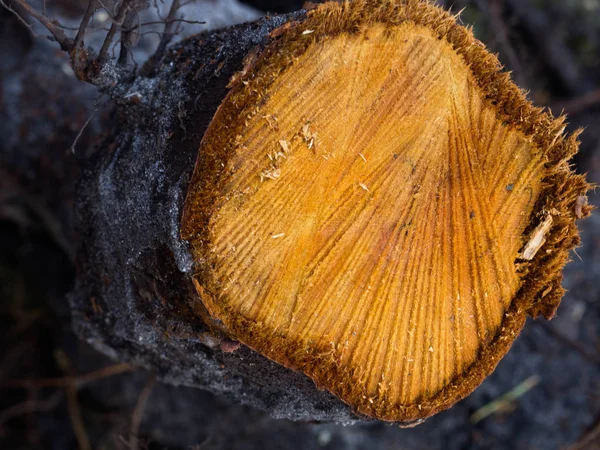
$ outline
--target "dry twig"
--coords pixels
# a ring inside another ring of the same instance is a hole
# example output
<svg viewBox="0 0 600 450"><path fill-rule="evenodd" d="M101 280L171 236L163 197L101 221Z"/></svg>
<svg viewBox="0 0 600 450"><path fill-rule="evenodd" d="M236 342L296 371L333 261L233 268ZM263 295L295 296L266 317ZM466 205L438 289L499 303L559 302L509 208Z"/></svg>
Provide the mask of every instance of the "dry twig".
<svg viewBox="0 0 600 450"><path fill-rule="evenodd" d="M596 89L558 105L552 109L559 111L563 111L568 114L573 115L578 114L592 108L600 106L600 89Z"/></svg>
<svg viewBox="0 0 600 450"><path fill-rule="evenodd" d="M89 0L88 5L81 22L73 44L76 51L79 48L83 42L83 39L90 20L94 13L96 9L96 0Z"/></svg>
<svg viewBox="0 0 600 450"><path fill-rule="evenodd" d="M56 41L64 51L70 51L73 47L73 41L62 31L62 26L55 21L51 20L44 15L38 12L33 8L24 0L11 0L11 4L13 2L43 25L52 35L49 39ZM12 8L12 5L8 5L4 0L0 0L0 4L3 6L19 18L21 22L27 25L31 30L31 26Z"/></svg>
<svg viewBox="0 0 600 450"><path fill-rule="evenodd" d="M496 1L474 0L476 7L481 11L486 14L489 18L490 27L505 55L506 55L508 64L513 71L517 83L521 85L526 85L524 77L524 71L516 52L511 44L507 27L502 16L502 7L503 1Z"/></svg>
<svg viewBox="0 0 600 450"><path fill-rule="evenodd" d="M65 388L73 385L78 389L88 384L104 378L135 370L133 367L126 363L119 363L82 375L52 378L30 379L0 381L0 388L21 388L25 389L50 387L61 388Z"/></svg>
<svg viewBox="0 0 600 450"><path fill-rule="evenodd" d="M578 70L579 66L575 60L572 52L568 49L554 30L544 14L538 9L533 6L529 0L503 0L509 11L517 17L521 26L532 39L539 50L540 57L545 61L546 65L557 77L565 89L574 94L581 93L587 89L589 83L582 79Z"/></svg>
<svg viewBox="0 0 600 450"><path fill-rule="evenodd" d="M146 405L149 398L152 392L156 379L154 374L150 374L150 375L140 394L132 415L130 427L129 442L129 448L132 450L137 450L139 446L139 431Z"/></svg>
<svg viewBox="0 0 600 450"><path fill-rule="evenodd" d="M90 450L92 449L81 414L81 412L77 397L77 389L73 384L67 388L67 400L70 420L71 420L72 427L75 433L78 444L80 450Z"/></svg>
<svg viewBox="0 0 600 450"><path fill-rule="evenodd" d="M180 31L177 28L180 21L175 17L181 5L179 0L173 0L168 15L164 20L165 25L161 39L157 48L153 55L148 60L143 70L142 71L144 75L151 76L155 73L162 59L167 46L170 42L175 34Z"/></svg>
<svg viewBox="0 0 600 450"><path fill-rule="evenodd" d="M585 359L589 362L593 364L600 364L600 354L590 351L584 347L578 342L571 339L560 332L550 323L543 321L538 322L543 329L555 338L560 342L567 346L571 348L578 353Z"/></svg>
<svg viewBox="0 0 600 450"><path fill-rule="evenodd" d="M160 22L152 21L139 24L138 12L148 6L148 0L118 0L111 12L101 0L90 0L84 13L79 27L75 28L66 27L36 10L25 0L0 0L0 4L16 16L33 34L32 25L25 20L20 13L21 10L34 18L50 32L49 39L58 43L62 49L70 56L72 67L77 78L95 85L103 92L109 91L116 92L118 88L138 67L134 60L134 69L127 71L122 68L127 65L129 55L137 37L136 30L148 25L159 23L165 24L162 32L156 32L160 39L157 49L147 62L143 75L150 76L154 74L163 57L167 47L174 35L181 31L180 24L185 23L198 24L203 22L186 20L177 16L178 10L187 3L183 3L179 0L173 0L168 15ZM97 54L84 44L85 34L98 7L106 10L112 22L106 33L100 49ZM116 63L110 56L111 47L113 51L117 44L121 45ZM64 30L76 31L74 39L68 36ZM104 70L107 66L118 70ZM118 32L121 38L115 41ZM158 11L158 5L154 2Z"/></svg>
<svg viewBox="0 0 600 450"><path fill-rule="evenodd" d="M60 404L64 397L64 393L59 391L55 393L45 400L30 399L12 406L0 412L0 428L9 420L13 418L36 412L46 412L50 411Z"/></svg>
<svg viewBox="0 0 600 450"><path fill-rule="evenodd" d="M579 441L568 448L568 450L600 450L600 420L597 420L593 426L588 432L583 435Z"/></svg>

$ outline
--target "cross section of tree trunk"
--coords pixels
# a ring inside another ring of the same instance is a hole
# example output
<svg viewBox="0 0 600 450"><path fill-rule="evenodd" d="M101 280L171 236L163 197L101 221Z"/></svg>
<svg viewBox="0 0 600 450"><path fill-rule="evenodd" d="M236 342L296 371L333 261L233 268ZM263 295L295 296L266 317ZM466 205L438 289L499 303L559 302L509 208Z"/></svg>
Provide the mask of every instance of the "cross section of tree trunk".
<svg viewBox="0 0 600 450"><path fill-rule="evenodd" d="M203 137L184 211L180 234L191 243L195 264L194 285L215 328L279 363L301 371L363 414L391 422L422 419L447 408L472 391L495 367L519 333L528 315L552 317L562 296L561 273L570 249L579 243L575 221L590 212L583 200L588 187L584 177L572 173L567 161L577 150L577 135L564 135L564 120L534 107L472 34L446 12L422 0L327 3L310 11L302 21L290 22L272 32L272 42L263 50L250 53Z"/></svg>

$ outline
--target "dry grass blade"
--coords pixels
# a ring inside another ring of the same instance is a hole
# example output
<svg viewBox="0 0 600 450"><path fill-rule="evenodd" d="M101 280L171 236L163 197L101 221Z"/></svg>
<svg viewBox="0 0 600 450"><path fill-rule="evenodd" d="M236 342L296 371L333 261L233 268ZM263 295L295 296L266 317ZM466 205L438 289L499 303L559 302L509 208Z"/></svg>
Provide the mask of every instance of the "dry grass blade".
<svg viewBox="0 0 600 450"><path fill-rule="evenodd" d="M134 367L126 363L121 363L103 368L83 375L75 376L69 376L54 378L44 378L0 381L0 388L21 388L25 389L32 388L40 388L49 387L64 388L74 385L80 388L90 383L109 377L135 370Z"/></svg>
<svg viewBox="0 0 600 450"><path fill-rule="evenodd" d="M471 416L470 420L472 424L478 423L491 415L509 410L513 407L514 402L538 385L540 381L540 377L537 374L528 378L518 385L513 389L505 394L503 396L484 406L478 410Z"/></svg>

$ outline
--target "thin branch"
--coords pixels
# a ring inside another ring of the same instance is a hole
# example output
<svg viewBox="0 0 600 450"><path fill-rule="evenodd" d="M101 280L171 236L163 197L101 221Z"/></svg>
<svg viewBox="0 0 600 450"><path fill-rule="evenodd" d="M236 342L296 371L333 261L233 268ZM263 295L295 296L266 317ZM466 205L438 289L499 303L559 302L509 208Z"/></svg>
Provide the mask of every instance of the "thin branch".
<svg viewBox="0 0 600 450"><path fill-rule="evenodd" d="M556 109L557 110L564 110L568 114L573 115L578 114L587 110L593 108L600 106L600 89L596 89L589 92L580 96L567 101L561 105L560 103ZM553 106L553 110L555 109Z"/></svg>
<svg viewBox="0 0 600 450"><path fill-rule="evenodd" d="M162 59L167 46L171 41L177 27L176 14L180 7L180 0L173 0L167 17L165 20L165 25L162 37L156 50L146 63L144 69L142 70L144 75L151 76L155 73Z"/></svg>
<svg viewBox="0 0 600 450"><path fill-rule="evenodd" d="M134 73L136 73L137 72L138 64L136 60L135 61L135 56L133 52L129 47L127 50L131 59L133 63L134 69ZM138 39L139 41L139 36Z"/></svg>
<svg viewBox="0 0 600 450"><path fill-rule="evenodd" d="M85 35L85 31L89 24L91 18L96 10L96 0L89 0L88 6L85 12L83 17L78 31L75 37L74 42L74 47L77 51L83 41L84 35Z"/></svg>
<svg viewBox="0 0 600 450"><path fill-rule="evenodd" d="M164 23L167 19L161 15L160 8L158 5L158 1L156 0L154 0L153 3L154 3L154 7L156 10L156 14L161 20ZM165 3L161 0L161 4L162 2L163 4Z"/></svg>
<svg viewBox="0 0 600 450"><path fill-rule="evenodd" d="M475 5L478 9L489 17L490 26L505 54L508 60L509 65L514 72L517 83L521 85L525 85L524 72L518 56L510 42L508 30L502 18L501 5L499 5L497 1L474 0Z"/></svg>
<svg viewBox="0 0 600 450"><path fill-rule="evenodd" d="M131 9L132 0L123 0L123 1L117 15L114 20L106 36L102 46L99 52L97 60L100 62L105 62L107 58L107 54L110 48L111 44L118 29L122 26L126 16Z"/></svg>
<svg viewBox="0 0 600 450"><path fill-rule="evenodd" d="M206 22L205 21L201 21L189 20L182 18L173 18L175 19L160 21L151 21L142 23L133 28L134 29L140 27L146 26L148 25L163 24L171 22L177 22L189 24L206 24Z"/></svg>
<svg viewBox="0 0 600 450"><path fill-rule="evenodd" d="M69 414L73 430L75 433L78 444L80 450L92 450L92 448L89 440L81 414L79 403L77 397L77 388L74 386L70 386L67 390L67 399Z"/></svg>
<svg viewBox="0 0 600 450"><path fill-rule="evenodd" d="M116 375L134 370L135 368L126 363L120 363L97 370L84 375L59 377L55 378L28 379L14 380L8 380L0 383L0 388L23 388L23 389L48 387L63 388L73 385L79 388L85 385L104 378Z"/></svg>
<svg viewBox="0 0 600 450"><path fill-rule="evenodd" d="M121 30L120 51L118 62L119 64L124 66L127 63L128 51L130 47L133 43L132 36L133 38L133 30L137 29L133 25L136 19L139 21L139 17L136 10L132 10L127 14L125 19Z"/></svg>
<svg viewBox="0 0 600 450"><path fill-rule="evenodd" d="M138 36L141 38L145 37L143 36L153 35L153 34L161 38L164 36L164 32L160 31L156 31L150 30L152 31L147 31L139 34Z"/></svg>
<svg viewBox="0 0 600 450"><path fill-rule="evenodd" d="M102 46L99 53L98 60L102 61L106 61L106 56L111 44L115 34L116 34L117 28L116 22L113 22L106 36Z"/></svg>
<svg viewBox="0 0 600 450"><path fill-rule="evenodd" d="M156 379L154 374L151 374L141 392L133 412L130 425L129 446L131 450L137 450L139 446L138 442L139 438L139 431L143 417L147 402L152 392Z"/></svg>
<svg viewBox="0 0 600 450"><path fill-rule="evenodd" d="M95 108L91 115L88 118L83 125L79 131L72 144L71 148L72 154L75 154L75 145L76 147L78 141L87 127L93 117L96 113L98 109L99 108Z"/></svg>
<svg viewBox="0 0 600 450"><path fill-rule="evenodd" d="M573 340L566 336L562 333L555 329L553 325L545 321L539 321L540 326L547 332L557 339L560 342L570 347L579 354L585 359L589 362L595 364L600 364L600 353L590 351L581 345L580 343Z"/></svg>
<svg viewBox="0 0 600 450"><path fill-rule="evenodd" d="M116 19L115 15L111 14L111 13L108 8L102 1L103 0L96 0L101 6L105 11L109 17L112 21L115 21ZM116 2L114 6L118 5L118 2Z"/></svg>
<svg viewBox="0 0 600 450"><path fill-rule="evenodd" d="M80 27L72 27L60 24L58 24L56 25L65 30L74 31L78 31Z"/></svg>
<svg viewBox="0 0 600 450"><path fill-rule="evenodd" d="M60 391L55 393L46 400L40 401L33 399L27 400L21 403L12 406L0 412L0 428L10 419L35 412L46 412L50 411L60 404L64 397L64 393Z"/></svg>
<svg viewBox="0 0 600 450"><path fill-rule="evenodd" d="M51 33L53 38L61 47L64 51L70 51L73 47L73 40L66 36L58 23L56 23L34 9L24 0L11 0L39 22ZM0 0L0 3L6 8L15 14L18 14L2 0Z"/></svg>
<svg viewBox="0 0 600 450"><path fill-rule="evenodd" d="M19 15L12 7L8 5L2 0L0 0L0 4L10 12L26 27L27 27L34 36L38 35L33 31L32 26L32 24L30 24L24 20L24 18Z"/></svg>
<svg viewBox="0 0 600 450"><path fill-rule="evenodd" d="M109 64L106 59L107 47L111 42L120 23L114 23L106 37L105 46L103 46L103 53L97 57L95 52L90 49L83 48L83 40L87 26L96 9L95 4L101 0L92 0L84 14L84 17L78 29L75 40L68 37L63 30L64 26L56 21L49 18L33 9L25 0L12 0L12 5L8 6L5 0L0 0L0 4L15 14L12 6L17 5L23 10L43 25L51 34L48 38L59 43L62 50L69 54L73 71L78 79L89 82L96 85L100 91L107 91L117 85L122 73L118 72L110 78L98 78L97 76L102 70L105 64ZM124 14L127 8L125 3L121 8ZM32 29L21 17L22 22Z"/></svg>
<svg viewBox="0 0 600 450"><path fill-rule="evenodd" d="M539 55L549 69L557 76L564 88L572 94L580 94L591 87L588 79L582 79L579 68L574 56L561 39L559 35L553 29L545 14L532 4L531 0L503 0L509 12L518 18L520 25L531 38Z"/></svg>
<svg viewBox="0 0 600 450"><path fill-rule="evenodd" d="M594 443L600 442L600 420L597 420L593 426L579 441L568 448L568 450L591 450L598 447L594 447Z"/></svg>

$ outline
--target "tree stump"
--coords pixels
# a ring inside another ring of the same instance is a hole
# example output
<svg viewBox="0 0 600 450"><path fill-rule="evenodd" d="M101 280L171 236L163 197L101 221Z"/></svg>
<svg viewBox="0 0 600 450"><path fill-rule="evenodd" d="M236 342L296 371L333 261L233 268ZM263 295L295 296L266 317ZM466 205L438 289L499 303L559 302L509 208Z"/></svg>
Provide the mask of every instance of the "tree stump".
<svg viewBox="0 0 600 450"><path fill-rule="evenodd" d="M175 46L155 79L137 78L124 94L117 110L118 126L102 143L80 179L78 191L78 284L71 298L79 333L107 354L155 369L163 380L209 389L270 411L275 417L348 422L364 417L404 423L419 421L453 405L480 384L509 349L530 315L552 317L562 297L561 272L570 250L579 243L575 220L590 213L584 197L589 187L583 177L572 172L567 160L577 152L577 135L564 135L564 120L532 106L491 54L451 15L423 0L383 1L330 3L289 15L271 17L215 33L195 36Z"/></svg>

